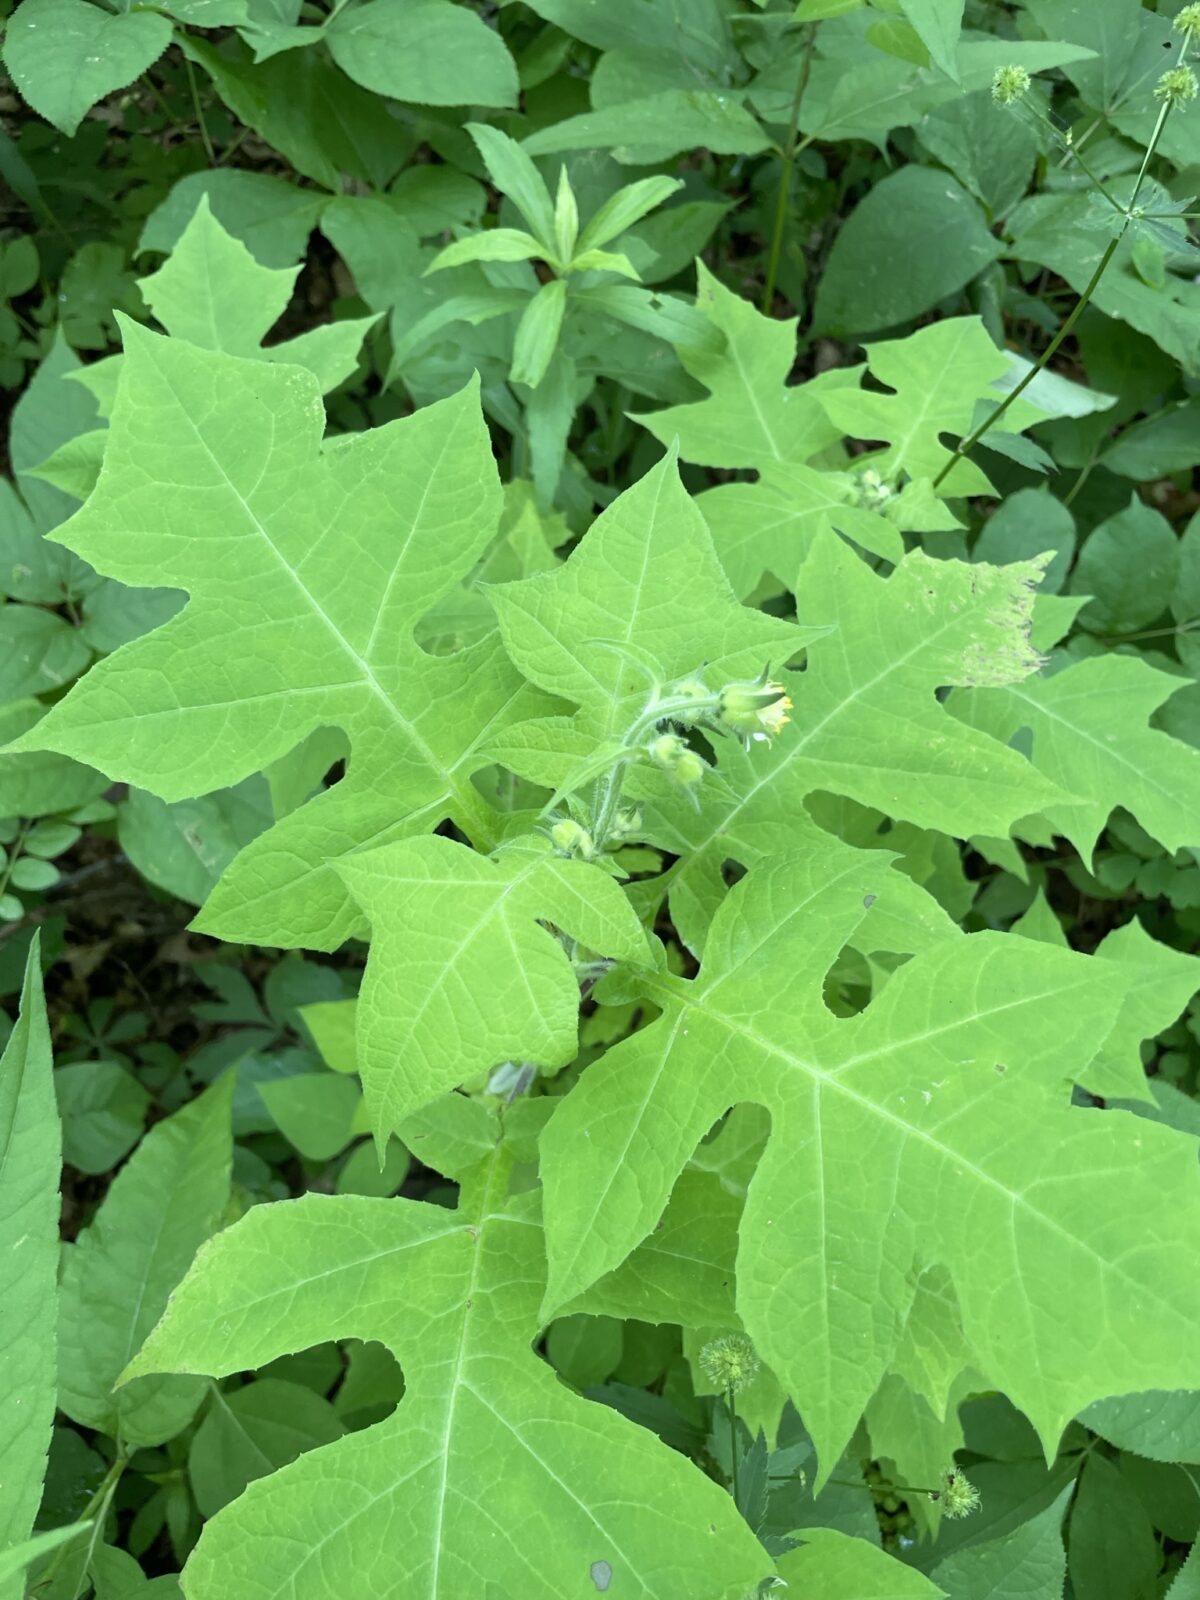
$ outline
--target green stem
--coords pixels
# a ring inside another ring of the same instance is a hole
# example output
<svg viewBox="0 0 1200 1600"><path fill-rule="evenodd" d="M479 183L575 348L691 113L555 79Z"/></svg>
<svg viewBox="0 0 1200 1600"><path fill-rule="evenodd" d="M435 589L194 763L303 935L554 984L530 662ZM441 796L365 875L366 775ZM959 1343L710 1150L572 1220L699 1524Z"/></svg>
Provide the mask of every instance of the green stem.
<svg viewBox="0 0 1200 1600"><path fill-rule="evenodd" d="M1005 399L967 439L961 441L933 481L933 489L940 487L958 461L965 456L998 421L1049 362L1073 329L1089 303L1129 226L1152 159L1172 109L1172 101L1166 100L1162 105L1127 205L1123 208L1124 218L1119 232L1110 240L1093 274L1072 311L1053 340L1020 382L1009 392ZM1177 64L1182 65L1186 59L1189 40L1185 35Z"/></svg>
<svg viewBox="0 0 1200 1600"><path fill-rule="evenodd" d="M630 754L620 759L596 788L593 799L591 832L596 849L602 849L610 831L621 796L626 770L645 734L658 724L684 712L693 713L706 707L714 708L720 703L720 693L714 693L710 702L700 702L688 697L659 700L656 696L626 732L623 740Z"/></svg>
<svg viewBox="0 0 1200 1600"><path fill-rule="evenodd" d="M792 104L787 137L781 152L782 160L771 242L770 246L761 307L763 314L769 315L774 298L783 239L791 180L797 151L798 122L803 96L811 73L815 42L816 28L815 23L808 28L802 59L802 63Z"/></svg>
<svg viewBox="0 0 1200 1600"><path fill-rule="evenodd" d="M209 166L214 168L217 164L217 160L207 127L203 109L201 104L192 60L185 54L183 58L190 91L199 126L201 136Z"/></svg>
<svg viewBox="0 0 1200 1600"><path fill-rule="evenodd" d="M92 1522L88 1542L88 1560L80 1571L82 1578L98 1539L102 1533L109 1504L127 1464L127 1457L119 1450L107 1473L78 1519L82 1523ZM58 1549L38 1581L37 1588L42 1589L48 1585L70 1553L79 1549L78 1541L70 1540Z"/></svg>
<svg viewBox="0 0 1200 1600"><path fill-rule="evenodd" d="M943 468L933 480L933 488L937 489L948 476L957 462L968 454L985 434L995 425L1047 364L1073 329L1088 304L1124 235L1125 227L1109 242L1092 276L1069 316L1042 355L996 409L990 413L983 423L958 445Z"/></svg>
<svg viewBox="0 0 1200 1600"><path fill-rule="evenodd" d="M740 1511L738 1463L738 1441L734 1391L731 1386L726 1392L726 1402L730 1425L731 1473L732 1491L735 1504Z"/></svg>

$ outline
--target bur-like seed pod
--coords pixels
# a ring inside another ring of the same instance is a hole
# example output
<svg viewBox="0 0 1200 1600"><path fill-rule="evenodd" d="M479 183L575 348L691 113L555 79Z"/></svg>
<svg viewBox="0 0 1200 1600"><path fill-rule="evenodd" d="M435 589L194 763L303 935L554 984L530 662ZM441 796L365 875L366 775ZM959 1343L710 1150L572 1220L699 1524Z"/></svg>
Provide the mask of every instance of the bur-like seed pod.
<svg viewBox="0 0 1200 1600"><path fill-rule="evenodd" d="M1195 39L1200 36L1200 3L1192 3L1184 6L1176 16L1173 25L1175 29L1187 35L1189 39Z"/></svg>
<svg viewBox="0 0 1200 1600"><path fill-rule="evenodd" d="M1031 82L1030 75L1026 69L1019 65L1010 64L996 69L992 82L992 96L995 102L1003 106L1010 106L1022 97L1029 89Z"/></svg>
<svg viewBox="0 0 1200 1600"><path fill-rule="evenodd" d="M1163 73L1159 80L1154 92L1156 98L1172 106L1179 106L1195 99L1200 88L1196 75L1190 67L1178 66Z"/></svg>
<svg viewBox="0 0 1200 1600"><path fill-rule="evenodd" d="M727 1334L711 1341L702 1348L699 1355L699 1363L704 1374L713 1387L724 1392L740 1393L753 1382L761 1366L751 1341L743 1334Z"/></svg>
<svg viewBox="0 0 1200 1600"><path fill-rule="evenodd" d="M953 1467L944 1474L940 1500L945 1515L952 1519L962 1519L973 1513L980 1506L981 1498L978 1490L958 1467Z"/></svg>

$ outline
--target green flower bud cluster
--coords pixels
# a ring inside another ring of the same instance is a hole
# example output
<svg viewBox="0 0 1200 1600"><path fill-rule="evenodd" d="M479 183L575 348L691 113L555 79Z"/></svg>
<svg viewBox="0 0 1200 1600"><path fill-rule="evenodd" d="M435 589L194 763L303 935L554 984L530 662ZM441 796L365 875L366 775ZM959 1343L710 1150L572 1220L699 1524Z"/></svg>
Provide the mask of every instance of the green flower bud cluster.
<svg viewBox="0 0 1200 1600"><path fill-rule="evenodd" d="M1200 3L1192 3L1184 6L1176 16L1173 25L1175 29L1184 34L1193 40L1200 37Z"/></svg>
<svg viewBox="0 0 1200 1600"><path fill-rule="evenodd" d="M1021 65L1006 65L996 69L992 82L992 97L997 104L1004 106L1012 105L1024 96L1031 86L1030 73Z"/></svg>
<svg viewBox="0 0 1200 1600"><path fill-rule="evenodd" d="M665 732L655 735L645 750L649 758L666 773L674 784L685 790L691 790L702 781L707 768L702 758L695 752L676 734Z"/></svg>
<svg viewBox="0 0 1200 1600"><path fill-rule="evenodd" d="M876 468L867 468L855 475L855 484L856 498L859 505L871 510L880 510L892 496L893 491Z"/></svg>
<svg viewBox="0 0 1200 1600"><path fill-rule="evenodd" d="M1189 67L1180 65L1162 73L1154 92L1155 97L1171 106L1179 106L1195 99L1200 88L1195 72Z"/></svg>
<svg viewBox="0 0 1200 1600"><path fill-rule="evenodd" d="M704 1345L699 1354L699 1364L704 1375L714 1388L725 1393L740 1394L753 1383L760 1369L760 1362L752 1343L744 1334L722 1335Z"/></svg>

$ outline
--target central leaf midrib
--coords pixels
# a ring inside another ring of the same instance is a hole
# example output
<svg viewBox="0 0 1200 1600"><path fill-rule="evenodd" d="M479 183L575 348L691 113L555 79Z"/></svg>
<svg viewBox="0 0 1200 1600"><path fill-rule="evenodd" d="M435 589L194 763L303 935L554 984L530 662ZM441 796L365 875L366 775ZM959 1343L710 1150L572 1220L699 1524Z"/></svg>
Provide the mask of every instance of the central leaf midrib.
<svg viewBox="0 0 1200 1600"><path fill-rule="evenodd" d="M357 652L294 568L286 559L265 525L232 480L187 409L171 378L160 366L159 370L181 414L221 480L243 511L255 531L272 554L279 569L299 593L340 649L353 663L370 692L388 711L396 725L402 728L427 765L438 775L448 791L478 826L480 822L481 801L474 790L465 789L455 772L446 766L378 680L369 661Z"/></svg>

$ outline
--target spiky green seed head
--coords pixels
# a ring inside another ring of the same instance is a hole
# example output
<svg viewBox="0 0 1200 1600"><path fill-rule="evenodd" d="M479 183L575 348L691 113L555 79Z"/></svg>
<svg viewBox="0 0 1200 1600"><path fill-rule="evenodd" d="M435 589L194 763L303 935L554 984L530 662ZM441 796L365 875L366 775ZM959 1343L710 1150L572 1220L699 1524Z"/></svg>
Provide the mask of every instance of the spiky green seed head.
<svg viewBox="0 0 1200 1600"><path fill-rule="evenodd" d="M1178 66L1163 73L1159 80L1154 92L1156 98L1171 106L1180 106L1195 99L1200 89L1195 72L1190 67Z"/></svg>
<svg viewBox="0 0 1200 1600"><path fill-rule="evenodd" d="M705 1376L715 1389L725 1392L740 1393L752 1384L760 1369L760 1363L751 1341L743 1334L727 1334L710 1341L700 1350L699 1363Z"/></svg>
<svg viewBox="0 0 1200 1600"><path fill-rule="evenodd" d="M996 68L992 82L992 97L997 104L1004 106L1011 106L1028 91L1031 83L1030 75L1024 67L1012 64Z"/></svg>
<svg viewBox="0 0 1200 1600"><path fill-rule="evenodd" d="M1174 28L1185 35L1190 39L1194 39L1200 36L1200 3L1193 3L1184 6L1174 19Z"/></svg>
<svg viewBox="0 0 1200 1600"><path fill-rule="evenodd" d="M940 1497L943 1511L948 1518L955 1519L965 1518L978 1509L981 1499L979 1491L958 1467L953 1467L944 1474L942 1491Z"/></svg>

